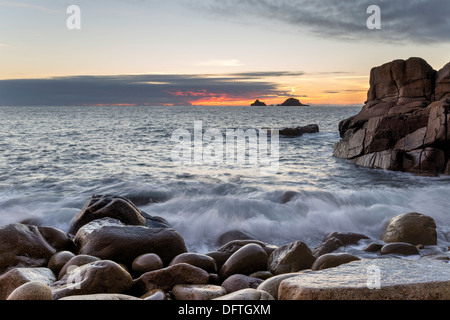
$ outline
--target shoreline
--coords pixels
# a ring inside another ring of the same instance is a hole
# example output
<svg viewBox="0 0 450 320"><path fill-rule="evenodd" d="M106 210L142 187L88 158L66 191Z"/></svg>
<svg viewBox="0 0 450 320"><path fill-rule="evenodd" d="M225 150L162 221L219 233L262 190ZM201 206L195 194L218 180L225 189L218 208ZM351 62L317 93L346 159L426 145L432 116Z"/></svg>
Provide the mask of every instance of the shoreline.
<svg viewBox="0 0 450 320"><path fill-rule="evenodd" d="M66 299L111 300L133 299L156 300L210 300L214 299L261 300L274 300L278 298L278 288L274 294L273 289L260 290L279 280L277 289L283 279L300 277L307 273L310 278L336 268L344 268L369 262L403 264L435 264L450 269L450 249L438 246L432 218L418 214L403 214L391 220L382 239L375 242L364 234L337 232L329 234L317 248L310 248L301 240L281 246L264 243L239 230L235 230L224 234L217 246L217 250L204 254L189 252L182 236L163 218L150 215L140 210L128 199L115 196L93 196L72 222L70 233L50 227L16 224L0 227L0 267L3 271L0 275L0 299L37 300L36 291L42 294L39 299L52 300ZM419 226L426 224L427 228L408 227L422 243L413 244L399 241L394 228L403 228L395 221L401 220L418 221ZM373 253L374 258L361 258L354 254L353 249ZM299 298L300 289L295 289L293 294L281 293L282 299ZM438 298L450 299L445 293L439 290ZM21 257L28 256L26 260Z"/></svg>

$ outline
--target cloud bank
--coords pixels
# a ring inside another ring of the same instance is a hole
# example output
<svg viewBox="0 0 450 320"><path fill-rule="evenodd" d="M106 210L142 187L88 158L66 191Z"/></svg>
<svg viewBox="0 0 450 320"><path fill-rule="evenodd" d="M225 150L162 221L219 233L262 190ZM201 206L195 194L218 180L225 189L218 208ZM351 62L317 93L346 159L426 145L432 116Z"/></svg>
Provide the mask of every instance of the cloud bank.
<svg viewBox="0 0 450 320"><path fill-rule="evenodd" d="M271 77L300 77L304 72L252 72L228 74L202 75L128 75L106 76L82 76L60 77L45 79L26 79L4 80L0 81L0 105L17 106L42 105L53 105L57 106L70 105L186 105L216 102L224 104L228 102L244 101L250 103L251 99L290 96L290 92L279 89L278 83L264 80Z"/></svg>
<svg viewBox="0 0 450 320"><path fill-rule="evenodd" d="M328 0L317 1L313 0L210 0L196 2L197 7L217 17L228 18L247 23L260 23L267 26L270 22L282 23L294 27L297 31L306 32L317 37L353 41L357 40L370 41L398 42L431 43L450 42L450 2L446 0L348 0L344 1ZM367 14L367 8L371 5L378 5L381 9L381 30L369 30L366 23L371 14Z"/></svg>

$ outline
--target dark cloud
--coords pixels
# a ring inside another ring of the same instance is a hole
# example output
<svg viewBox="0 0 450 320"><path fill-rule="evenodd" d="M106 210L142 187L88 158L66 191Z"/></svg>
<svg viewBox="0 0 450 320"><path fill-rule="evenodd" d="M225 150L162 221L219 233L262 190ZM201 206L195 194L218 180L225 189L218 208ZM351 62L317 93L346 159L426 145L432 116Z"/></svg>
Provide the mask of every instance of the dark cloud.
<svg viewBox="0 0 450 320"><path fill-rule="evenodd" d="M216 17L227 17L244 23L262 23L267 26L269 21L286 24L296 27L298 32L307 32L316 36L349 40L383 41L392 42L438 43L450 41L450 0L394 0L390 1L376 0L349 0L343 1L327 0L209 0L197 2L197 8L201 8ZM367 14L367 10L370 5L378 5L381 9L381 30L368 30L366 23L371 14Z"/></svg>
<svg viewBox="0 0 450 320"><path fill-rule="evenodd" d="M222 99L228 101L281 96L289 96L289 92L279 90L277 83L264 80L268 77L301 76L303 72L249 72L245 73L210 75L128 75L106 76L83 76L61 77L46 79L32 79L4 80L0 81L0 105L82 105L115 104L160 105L168 104L181 105L187 105L204 100Z"/></svg>

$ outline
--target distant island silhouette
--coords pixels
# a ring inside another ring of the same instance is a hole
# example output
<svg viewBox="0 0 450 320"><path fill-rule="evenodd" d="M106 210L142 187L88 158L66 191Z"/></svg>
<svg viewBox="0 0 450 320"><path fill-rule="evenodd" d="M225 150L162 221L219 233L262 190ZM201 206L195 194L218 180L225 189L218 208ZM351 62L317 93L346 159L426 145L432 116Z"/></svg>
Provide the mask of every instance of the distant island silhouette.
<svg viewBox="0 0 450 320"><path fill-rule="evenodd" d="M298 99L292 98L290 98L281 104L275 105L271 105L274 106L310 106L308 105L302 104ZM266 103L263 102L259 100L257 100L250 106L267 106Z"/></svg>

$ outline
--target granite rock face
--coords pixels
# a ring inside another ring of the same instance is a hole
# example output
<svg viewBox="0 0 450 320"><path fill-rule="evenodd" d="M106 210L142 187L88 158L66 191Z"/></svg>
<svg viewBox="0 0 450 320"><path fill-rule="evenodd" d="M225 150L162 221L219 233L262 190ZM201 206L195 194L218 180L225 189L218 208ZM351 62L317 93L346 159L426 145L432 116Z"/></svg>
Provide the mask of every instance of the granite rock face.
<svg viewBox="0 0 450 320"><path fill-rule="evenodd" d="M450 296L450 274L448 270L448 263L430 259L407 260L395 259L368 259L356 261L334 268L302 274L282 281L279 288L279 300L285 300L448 300Z"/></svg>
<svg viewBox="0 0 450 320"><path fill-rule="evenodd" d="M424 60L420 58L411 58L407 60L397 60L372 69L370 77L370 87L367 101L360 113L348 119L342 121L339 125L341 140L335 145L334 156L347 159L361 166L380 169L409 172L425 175L449 174L450 136L449 126L450 90L450 63L437 72Z"/></svg>

